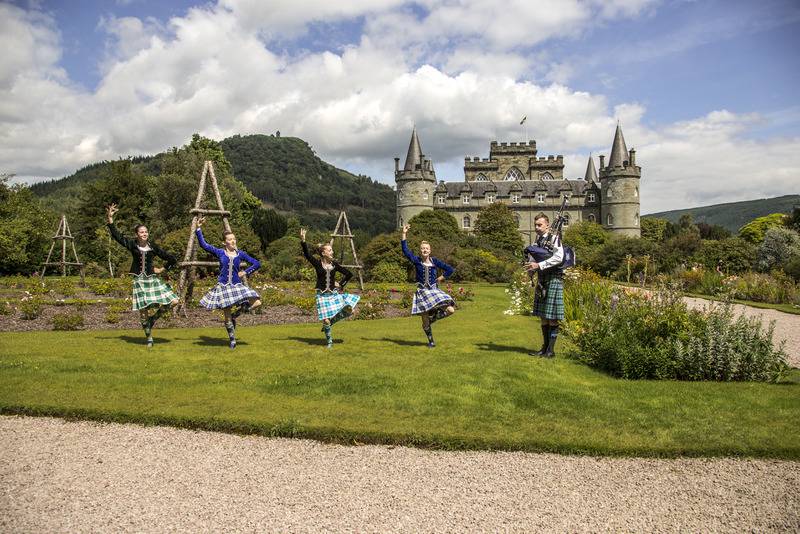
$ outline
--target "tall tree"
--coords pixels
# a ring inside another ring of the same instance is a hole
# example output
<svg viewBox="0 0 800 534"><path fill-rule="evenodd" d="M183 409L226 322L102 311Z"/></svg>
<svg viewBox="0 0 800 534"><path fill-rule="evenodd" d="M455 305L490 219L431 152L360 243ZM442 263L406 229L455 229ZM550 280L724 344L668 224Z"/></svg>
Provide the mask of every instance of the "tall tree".
<svg viewBox="0 0 800 534"><path fill-rule="evenodd" d="M496 202L480 210L475 225L475 234L484 240L491 243L497 248L514 255L520 255L523 245L523 240L518 230L518 226L511 210L504 203Z"/></svg>
<svg viewBox="0 0 800 534"><path fill-rule="evenodd" d="M0 273L5 274L23 273L27 274L38 270L43 262L58 222L57 215L42 208L38 198L26 187L22 185L8 186L7 181L8 177L2 177L0 181Z"/></svg>

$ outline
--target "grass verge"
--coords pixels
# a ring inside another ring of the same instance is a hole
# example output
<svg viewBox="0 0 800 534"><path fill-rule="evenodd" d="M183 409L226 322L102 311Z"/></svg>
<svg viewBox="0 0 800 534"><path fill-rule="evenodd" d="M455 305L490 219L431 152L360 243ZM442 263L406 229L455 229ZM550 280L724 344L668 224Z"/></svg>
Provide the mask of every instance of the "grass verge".
<svg viewBox="0 0 800 534"><path fill-rule="evenodd" d="M387 443L446 449L501 449L583 454L653 456L747 456L799 459L800 449L800 371L794 370L783 384L739 383L702 383L617 380L564 357L549 360L527 356L526 351L541 344L538 322L534 318L503 316L507 301L501 287L475 286L476 298L453 317L434 325L438 348L428 349L417 318L347 322L334 327L335 348L327 351L318 324L239 328L240 345L233 351L228 349L223 328L155 330L156 346L147 351L139 331L0 333L0 412L7 414L46 415L104 421L128 422L271 436L303 437L338 443Z"/></svg>

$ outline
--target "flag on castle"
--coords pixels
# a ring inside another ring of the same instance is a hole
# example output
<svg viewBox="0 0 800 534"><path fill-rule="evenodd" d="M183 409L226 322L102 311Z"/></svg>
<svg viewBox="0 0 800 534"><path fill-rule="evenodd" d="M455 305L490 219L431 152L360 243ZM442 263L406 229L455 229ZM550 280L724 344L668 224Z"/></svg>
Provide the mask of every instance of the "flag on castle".
<svg viewBox="0 0 800 534"><path fill-rule="evenodd" d="M527 118L526 114L525 117L524 115L520 122L520 125L523 125L527 119Z"/></svg>

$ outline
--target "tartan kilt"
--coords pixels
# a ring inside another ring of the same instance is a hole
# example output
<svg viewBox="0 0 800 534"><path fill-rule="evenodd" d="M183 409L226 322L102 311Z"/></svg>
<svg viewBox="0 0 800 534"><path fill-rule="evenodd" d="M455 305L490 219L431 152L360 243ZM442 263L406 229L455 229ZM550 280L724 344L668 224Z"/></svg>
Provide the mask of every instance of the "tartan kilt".
<svg viewBox="0 0 800 534"><path fill-rule="evenodd" d="M156 276L141 274L133 278L132 307L133 311L144 309L156 305L167 305L179 298L169 285Z"/></svg>
<svg viewBox="0 0 800 534"><path fill-rule="evenodd" d="M442 306L450 306L454 305L454 299L449 295L437 287L429 288L418 288L414 294L412 304L411 315L421 314Z"/></svg>
<svg viewBox="0 0 800 534"><path fill-rule="evenodd" d="M544 319L555 320L564 320L563 279L558 276L547 276L542 279L542 284L545 288L545 294L543 298L538 290L536 291L534 303L533 315Z"/></svg>
<svg viewBox="0 0 800 534"><path fill-rule="evenodd" d="M337 291L329 292L325 292L317 291L316 296L316 307L319 320L330 319L346 307L350 306L353 310L361 298L358 295L347 293L338 293Z"/></svg>
<svg viewBox="0 0 800 534"><path fill-rule="evenodd" d="M228 284L218 283L205 294L198 303L208 309L224 309L248 300L251 298L260 298L259 294L254 290L241 283L235 284Z"/></svg>

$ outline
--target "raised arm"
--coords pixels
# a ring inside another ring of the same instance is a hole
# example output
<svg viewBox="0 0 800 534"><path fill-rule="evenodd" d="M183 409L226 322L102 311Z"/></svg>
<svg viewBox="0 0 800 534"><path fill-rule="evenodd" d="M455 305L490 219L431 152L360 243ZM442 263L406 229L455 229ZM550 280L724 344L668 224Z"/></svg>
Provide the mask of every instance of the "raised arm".
<svg viewBox="0 0 800 534"><path fill-rule="evenodd" d="M407 233L410 228L410 224L405 224L402 228L401 248L404 255L413 263L420 263L420 259L415 255L410 250L407 245Z"/></svg>
<svg viewBox="0 0 800 534"><path fill-rule="evenodd" d="M321 261L313 257L310 253L307 246L306 241L306 231L303 227L300 230L301 246L304 257L316 268L319 267L321 268Z"/></svg>
<svg viewBox="0 0 800 534"><path fill-rule="evenodd" d="M201 248L214 255L219 256L223 252L222 249L217 248L211 245L205 241L201 228L198 226L195 233L199 244Z"/></svg>

